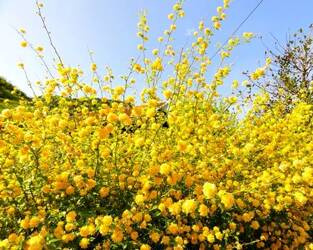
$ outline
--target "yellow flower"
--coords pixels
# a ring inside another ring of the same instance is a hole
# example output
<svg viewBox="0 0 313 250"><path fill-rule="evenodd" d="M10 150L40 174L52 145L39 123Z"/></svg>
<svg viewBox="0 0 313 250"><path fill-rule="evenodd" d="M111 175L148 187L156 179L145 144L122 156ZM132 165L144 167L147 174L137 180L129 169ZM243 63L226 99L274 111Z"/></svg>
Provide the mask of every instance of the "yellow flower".
<svg viewBox="0 0 313 250"><path fill-rule="evenodd" d="M216 239L221 240L223 239L223 234L219 231L215 233L215 235Z"/></svg>
<svg viewBox="0 0 313 250"><path fill-rule="evenodd" d="M112 238L113 242L118 243L122 241L124 237L123 232L119 229L115 229L113 232L112 236L111 234L111 240Z"/></svg>
<svg viewBox="0 0 313 250"><path fill-rule="evenodd" d="M157 49L153 49L152 52L153 55L157 56L159 52L159 50Z"/></svg>
<svg viewBox="0 0 313 250"><path fill-rule="evenodd" d="M114 88L114 95L119 96L124 93L124 87L122 86L118 86Z"/></svg>
<svg viewBox="0 0 313 250"><path fill-rule="evenodd" d="M203 217L207 216L209 211L207 206L203 204L202 203L199 207L199 210L200 216L204 216Z"/></svg>
<svg viewBox="0 0 313 250"><path fill-rule="evenodd" d="M172 91L168 90L164 90L163 93L163 94L167 100L168 99L171 98L172 94Z"/></svg>
<svg viewBox="0 0 313 250"><path fill-rule="evenodd" d="M20 33L25 34L26 34L26 30L24 28L20 28L19 31Z"/></svg>
<svg viewBox="0 0 313 250"><path fill-rule="evenodd" d="M109 187L102 187L99 191L100 197L103 198L107 197L109 193L110 189Z"/></svg>
<svg viewBox="0 0 313 250"><path fill-rule="evenodd" d="M109 227L105 225L101 225L99 228L99 232L103 235L107 235L109 233L110 229Z"/></svg>
<svg viewBox="0 0 313 250"><path fill-rule="evenodd" d="M303 193L297 191L297 192L294 193L294 195L296 203L297 204L301 206L305 205L308 199L307 198Z"/></svg>
<svg viewBox="0 0 313 250"><path fill-rule="evenodd" d="M147 117L152 118L154 117L156 112L155 109L156 108L150 107L152 108L148 108L146 111L146 113Z"/></svg>
<svg viewBox="0 0 313 250"><path fill-rule="evenodd" d="M143 195L139 194L138 193L135 197L135 200L136 204L140 205L144 203L145 199L145 197Z"/></svg>
<svg viewBox="0 0 313 250"><path fill-rule="evenodd" d="M173 20L175 16L173 13L169 13L171 14L168 14L168 18L169 20Z"/></svg>
<svg viewBox="0 0 313 250"><path fill-rule="evenodd" d="M218 21L217 21L213 23L214 28L217 30L219 30L221 27L221 23Z"/></svg>
<svg viewBox="0 0 313 250"><path fill-rule="evenodd" d="M214 198L217 192L217 188L215 184L207 182L203 185L203 192L204 196L208 199L210 199Z"/></svg>
<svg viewBox="0 0 313 250"><path fill-rule="evenodd" d="M133 65L133 69L138 73L144 73L144 69L140 66L142 65L136 63L136 64Z"/></svg>
<svg viewBox="0 0 313 250"><path fill-rule="evenodd" d="M18 63L17 65L20 69L24 69L25 66L24 63Z"/></svg>
<svg viewBox="0 0 313 250"><path fill-rule="evenodd" d="M258 221L253 220L251 223L251 227L255 230L259 229L260 225L259 225Z"/></svg>
<svg viewBox="0 0 313 250"><path fill-rule="evenodd" d="M102 220L102 223L106 226L110 226L111 225L113 221L112 217L107 215L108 216L104 216Z"/></svg>
<svg viewBox="0 0 313 250"><path fill-rule="evenodd" d="M244 32L242 36L243 36L243 37L246 41L250 41L254 36L255 35L251 32Z"/></svg>
<svg viewBox="0 0 313 250"><path fill-rule="evenodd" d="M161 71L163 70L162 59L159 57L157 57L153 63L151 65L151 69L157 71Z"/></svg>
<svg viewBox="0 0 313 250"><path fill-rule="evenodd" d="M69 195L73 194L75 191L74 187L72 186L70 186L66 188L66 194Z"/></svg>
<svg viewBox="0 0 313 250"><path fill-rule="evenodd" d="M159 242L160 238L160 234L156 232L152 232L149 237L150 237L151 240L155 243Z"/></svg>
<svg viewBox="0 0 313 250"><path fill-rule="evenodd" d="M123 113L119 115L119 119L124 125L128 125L128 126L132 124L132 120L131 119L127 114Z"/></svg>
<svg viewBox="0 0 313 250"><path fill-rule="evenodd" d="M29 218L27 217L25 218L22 220L21 220L20 224L23 229L28 229L30 227L29 222Z"/></svg>
<svg viewBox="0 0 313 250"><path fill-rule="evenodd" d="M147 244L143 244L142 246L141 244L140 250L151 250L151 247Z"/></svg>
<svg viewBox="0 0 313 250"><path fill-rule="evenodd" d="M40 235L35 235L37 236L33 236L27 241L27 245L30 247L27 249L34 250L39 250L43 249L44 243L44 238Z"/></svg>
<svg viewBox="0 0 313 250"><path fill-rule="evenodd" d="M214 234L210 233L207 235L207 239L209 243L214 243L215 242L215 238Z"/></svg>
<svg viewBox="0 0 313 250"><path fill-rule="evenodd" d="M171 223L167 228L167 229L170 233L175 235L176 234L178 233L179 229L177 224L173 223Z"/></svg>
<svg viewBox="0 0 313 250"><path fill-rule="evenodd" d="M20 43L21 47L25 47L24 48L28 46L28 45L27 41L23 41Z"/></svg>
<svg viewBox="0 0 313 250"><path fill-rule="evenodd" d="M77 215L75 211L70 211L66 216L66 221L69 222L75 222L76 221L76 217Z"/></svg>
<svg viewBox="0 0 313 250"><path fill-rule="evenodd" d="M138 50L144 50L144 46L141 44L140 43L137 47Z"/></svg>
<svg viewBox="0 0 313 250"><path fill-rule="evenodd" d="M33 228L37 227L40 222L40 219L36 216L35 216L31 218L29 222L29 226L32 228Z"/></svg>
<svg viewBox="0 0 313 250"><path fill-rule="evenodd" d="M72 233L68 233L70 234L66 234L62 236L62 240L66 243L67 243L74 240L75 239L75 235Z"/></svg>
<svg viewBox="0 0 313 250"><path fill-rule="evenodd" d="M94 63L92 63L90 67L91 71L95 72L97 69L97 65Z"/></svg>
<svg viewBox="0 0 313 250"><path fill-rule="evenodd" d="M230 193L225 192L221 192L219 195L221 199L221 203L223 204L226 209L229 209L234 205L235 201L235 200L232 194Z"/></svg>
<svg viewBox="0 0 313 250"><path fill-rule="evenodd" d="M169 175L169 172L170 174L172 168L171 167L169 164L165 163L163 163L160 167L160 173L164 175Z"/></svg>
<svg viewBox="0 0 313 250"><path fill-rule="evenodd" d="M118 121L118 116L114 113L110 112L107 116L107 120L111 123L113 123L117 121Z"/></svg>
<svg viewBox="0 0 313 250"><path fill-rule="evenodd" d="M265 74L265 69L264 67L262 68L258 68L256 71L251 74L251 79L253 80L257 80L264 76Z"/></svg>
<svg viewBox="0 0 313 250"><path fill-rule="evenodd" d="M178 202L174 203L169 206L169 212L173 215L179 215L181 211L181 204Z"/></svg>
<svg viewBox="0 0 313 250"><path fill-rule="evenodd" d="M135 146L140 147L144 145L145 141L143 137L138 137L140 138L135 139Z"/></svg>
<svg viewBox="0 0 313 250"><path fill-rule="evenodd" d="M41 46L37 46L36 49L38 52L41 52L45 49Z"/></svg>
<svg viewBox="0 0 313 250"><path fill-rule="evenodd" d="M134 231L132 231L130 235L131 239L135 241L137 240L138 236L138 232Z"/></svg>
<svg viewBox="0 0 313 250"><path fill-rule="evenodd" d="M87 238L82 238L79 244L80 247L84 249L88 248L89 244L89 239Z"/></svg>
<svg viewBox="0 0 313 250"><path fill-rule="evenodd" d="M190 214L194 213L195 209L196 211L197 206L197 202L191 199L189 200L185 200L182 205L182 211L186 214Z"/></svg>
<svg viewBox="0 0 313 250"><path fill-rule="evenodd" d="M80 234L82 237L86 237L89 236L90 232L88 227L86 224L84 227L83 225L80 229Z"/></svg>
<svg viewBox="0 0 313 250"><path fill-rule="evenodd" d="M254 216L254 212L247 212L242 215L242 219L246 222L248 222L252 220Z"/></svg>

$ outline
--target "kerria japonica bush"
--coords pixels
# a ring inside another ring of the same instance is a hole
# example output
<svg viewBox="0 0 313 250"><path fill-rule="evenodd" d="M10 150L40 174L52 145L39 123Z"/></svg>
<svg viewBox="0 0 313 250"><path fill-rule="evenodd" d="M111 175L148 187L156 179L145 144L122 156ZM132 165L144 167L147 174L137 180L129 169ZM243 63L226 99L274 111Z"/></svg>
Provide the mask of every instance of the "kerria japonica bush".
<svg viewBox="0 0 313 250"><path fill-rule="evenodd" d="M253 33L245 33L239 37L232 37L219 53L220 66L212 76L207 73L211 66L208 49L212 36L222 26L230 0L224 0L211 21L200 21L191 46L176 51L172 45L177 23L185 16L183 1L179 0L168 15L169 27L159 39L160 48L152 50L152 57L148 57L146 46L149 28L146 16L142 15L138 24L139 49L142 57L131 62L130 70L123 78L124 84L118 87L109 68L104 76L99 73L97 64L92 61L90 71L94 79L88 84L82 81L83 72L80 68L67 66L51 41L52 48L58 61L55 72L42 84L44 91L42 95L35 96L31 102L22 100L16 108L2 110L0 121L0 249L141 249L313 249L312 229L313 201L313 150L313 107L300 101L290 113L284 112L284 102L277 103L274 107L267 108L268 94L261 92L248 99L241 99L236 93L221 100L218 90L232 70L227 60L235 47L253 38ZM28 42L26 31L22 28L19 33L23 39L20 46L31 48L46 66L43 47L37 47ZM137 74L143 78L146 85L138 98L126 92L135 86ZM264 76L271 62L268 58L263 66L250 74L251 79L257 80ZM37 2L38 14L47 30L42 12L43 4ZM241 104L249 104L250 109L241 115ZM238 80L233 80L233 89L240 88L243 93L245 87L238 87ZM20 63L19 67L26 72L24 64ZM164 112L158 111L165 102ZM168 77L163 74L165 70L170 72Z"/></svg>

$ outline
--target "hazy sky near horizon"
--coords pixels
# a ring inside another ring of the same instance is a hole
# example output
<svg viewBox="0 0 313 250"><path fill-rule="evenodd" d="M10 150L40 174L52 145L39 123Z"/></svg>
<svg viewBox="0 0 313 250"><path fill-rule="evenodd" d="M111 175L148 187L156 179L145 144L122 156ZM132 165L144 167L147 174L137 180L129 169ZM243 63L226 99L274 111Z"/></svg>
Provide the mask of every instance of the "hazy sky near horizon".
<svg viewBox="0 0 313 250"><path fill-rule="evenodd" d="M110 65L116 75L125 73L131 57L135 57L139 54L136 48L140 40L136 37L138 17L138 13L143 9L147 10L150 27L150 49L157 45L156 40L168 26L167 14L171 12L174 1L162 0L57 0L50 1L45 0L43 12L47 19L48 26L54 41L66 63L73 66L80 65L88 72L90 63L88 49L95 51L95 60L103 74L105 65ZM0 75L4 77L29 94L31 93L27 86L23 73L16 66L17 62L24 62L31 81L42 80L45 72L39 61L29 49L19 47L21 40L14 29L26 28L28 39L35 45L44 45L47 60L51 62L52 52L49 46L39 18L35 13L35 0L0 0ZM313 21L313 0L265 0L262 4L239 31L238 35L245 31L253 32L264 37L264 44L259 40L255 40L251 43L240 47L235 52L230 62L234 63L234 76L239 78L242 71L253 69L264 63L266 46L273 49L275 42L271 35L272 34L283 44L286 40L287 35L302 27L307 28ZM199 20L203 19L208 22L210 17L215 13L216 7L223 2L219 0L186 0L185 9L186 17L178 23L178 29L175 37L177 46L182 46L192 39L191 34L194 29L198 27ZM256 5L260 0L234 0L227 12L228 17L222 30L217 33L214 42L223 42ZM210 53L214 53L216 47L212 44Z"/></svg>

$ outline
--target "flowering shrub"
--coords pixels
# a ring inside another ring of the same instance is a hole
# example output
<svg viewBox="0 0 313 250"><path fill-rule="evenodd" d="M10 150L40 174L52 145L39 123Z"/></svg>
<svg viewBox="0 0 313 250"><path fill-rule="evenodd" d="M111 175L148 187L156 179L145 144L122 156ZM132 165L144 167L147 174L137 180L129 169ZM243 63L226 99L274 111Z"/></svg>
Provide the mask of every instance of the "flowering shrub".
<svg viewBox="0 0 313 250"><path fill-rule="evenodd" d="M101 80L95 63L90 64L94 82L88 86L80 80L83 73L79 68L66 67L61 60L57 67L58 76L45 81L45 95L33 99L33 103L23 102L16 108L3 110L0 117L0 236L2 240L0 246L4 249L76 249L80 248L115 249L234 249L251 248L294 249L302 247L312 250L313 180L312 154L313 146L313 106L305 103L299 103L290 114L282 113L284 102L270 109L265 108L269 96L261 93L254 98L252 108L239 119L240 107L236 96L227 97L220 106L217 89L224 81L232 69L224 62L238 44L252 37L251 33L245 33L243 38L231 38L221 54L222 66L218 68L212 79L208 80L207 71L211 63L206 53L213 31L220 28L229 2L224 0L224 4L217 9L218 15L212 18L212 29L201 21L192 47L177 54L170 44L177 20L185 15L180 1L174 5L173 12L168 16L171 21L170 27L159 40L165 50L154 49L152 58L147 58L144 52L142 61L132 61L129 74L123 86L112 86L112 76L110 70ZM136 98L125 93L136 81L130 77L137 74L143 75L147 84L141 95L142 105L136 105ZM141 16L138 35L143 41L137 48L144 51L149 29L146 17ZM252 73L253 78L261 79L269 63L267 59L266 66ZM167 99L166 114L161 113L156 110ZM173 75L165 78L162 74L171 64ZM21 45L26 48L29 43L24 40ZM96 98L99 91L102 97ZM162 126L166 121L169 126Z"/></svg>

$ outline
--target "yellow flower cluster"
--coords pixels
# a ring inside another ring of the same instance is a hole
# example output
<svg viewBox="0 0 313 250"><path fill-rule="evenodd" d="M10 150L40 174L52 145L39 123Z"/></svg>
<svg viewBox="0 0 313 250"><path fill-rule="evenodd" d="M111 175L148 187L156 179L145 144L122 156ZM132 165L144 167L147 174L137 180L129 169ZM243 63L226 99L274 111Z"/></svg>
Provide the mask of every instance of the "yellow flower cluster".
<svg viewBox="0 0 313 250"><path fill-rule="evenodd" d="M22 100L16 108L2 110L0 119L0 249L7 249L123 249L241 249L245 247L275 249L308 249L312 248L313 206L313 105L299 102L289 115L284 112L284 103L278 103L270 109L266 108L267 96L257 95L250 110L242 116L237 105L238 97L230 96L221 104L217 90L232 70L226 63L231 51L240 43L239 37L230 40L221 57L222 64L213 75L213 79L207 79L207 70L212 64L206 53L213 31L201 21L190 51L176 53L168 43L161 49L154 50L152 59L144 57L142 62L132 62L129 77L125 77L125 85L111 86L112 76L110 69L104 77L103 90L106 97L98 98L96 89L84 81L82 69L57 65L58 77L46 80L44 95L33 99L31 103ZM142 105L135 105L136 99L126 93L130 86L130 75L146 73L147 87L141 92ZM183 1L178 1L173 7L174 12L168 15L172 27L166 33L169 39L173 32L177 18L184 16ZM212 18L214 27L218 29L230 1L224 0L223 6L217 8L218 15ZM146 18L142 17L138 25L142 43L146 42L149 29ZM174 65L172 75L160 78L167 65ZM258 79L265 73L259 68L252 77ZM95 74L98 66L93 62L89 68ZM238 88L238 80L233 80L234 88ZM252 35L247 32L244 39L250 39ZM167 99L166 107L160 93Z"/></svg>

